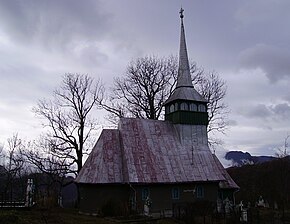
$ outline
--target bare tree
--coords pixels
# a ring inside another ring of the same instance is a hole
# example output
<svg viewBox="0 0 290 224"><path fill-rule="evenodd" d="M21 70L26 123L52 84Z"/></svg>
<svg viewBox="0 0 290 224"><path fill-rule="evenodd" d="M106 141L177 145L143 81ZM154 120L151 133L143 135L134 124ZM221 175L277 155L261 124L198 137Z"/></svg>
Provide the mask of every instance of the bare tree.
<svg viewBox="0 0 290 224"><path fill-rule="evenodd" d="M276 176L278 179L279 186L276 186L278 194L278 197L282 203L282 214L283 220L285 217L285 209L287 209L287 204L289 207L289 193L290 173L290 165L289 167L290 162L290 158L288 150L289 147L289 143L288 143L290 136L288 133L284 139L284 142L282 146L277 149L276 156L280 159L276 160L278 161L278 171L279 171Z"/></svg>
<svg viewBox="0 0 290 224"><path fill-rule="evenodd" d="M101 102L101 104L105 109L111 113L111 120L116 121L115 117L136 117L152 119L158 119L161 115L163 103L170 96L175 80L175 79L171 77L176 77L177 73L177 69L176 58L172 57L166 58L160 58L153 56L149 57L139 58L137 60L131 61L126 70L124 78L116 78L114 81L114 86L111 94L107 102Z"/></svg>
<svg viewBox="0 0 290 224"><path fill-rule="evenodd" d="M104 109L106 109L110 114L109 120L115 122L121 117L137 117L151 119L159 119L163 117L163 104L173 91L175 86L178 72L178 58L171 56L167 58L159 58L155 56L148 57L143 57L132 61L128 66L125 72L124 77L120 78L116 78L110 95L106 101L100 102ZM227 87L225 81L220 78L218 74L214 73L207 73L202 69L197 68L196 63L191 61L190 64L190 70L194 86L204 98L209 101L208 106L209 119L208 132L224 132L227 125L227 106L224 101Z"/></svg>
<svg viewBox="0 0 290 224"><path fill-rule="evenodd" d="M217 133L222 133L224 134L228 124L228 114L229 112L227 104L224 101L226 94L227 89L226 82L220 78L218 74L214 72L207 73L203 71L196 81L194 86L197 90L208 102L208 113L209 123L207 129L208 133L211 134L208 142L212 145L219 144L221 141L213 136Z"/></svg>
<svg viewBox="0 0 290 224"><path fill-rule="evenodd" d="M40 137L39 139L29 143L26 148L22 152L25 159L27 163L33 167L33 177L36 183L35 189L35 193L41 205L47 206L52 204L56 205L58 197L61 195L61 191L66 179L66 175L71 172L68 162L69 158L65 159L58 156L53 153L54 149L54 145L50 145L51 139L48 141L46 136L44 137Z"/></svg>
<svg viewBox="0 0 290 224"><path fill-rule="evenodd" d="M37 140L29 143L25 149L21 152L27 163L29 163L34 168L35 172L39 172L48 175L52 179L57 182L67 174L70 173L68 162L67 160L70 160L70 157L66 158L60 158L57 154L53 153L55 151L54 146L50 144L52 140L51 139L47 140L47 136L43 136Z"/></svg>
<svg viewBox="0 0 290 224"><path fill-rule="evenodd" d="M289 156L288 147L289 149L289 143L288 143L290 136L288 133L284 140L284 144L280 147L279 146L276 154L276 156L279 158L283 158Z"/></svg>
<svg viewBox="0 0 290 224"><path fill-rule="evenodd" d="M12 198L12 194L13 184L15 182L16 178L20 178L24 173L25 169L25 161L21 154L21 150L23 149L24 145L21 140L18 136L18 134L14 134L12 137L7 139L7 145L6 147L2 146L2 156L1 154L3 161L2 167L3 165L4 172L1 172L1 178L4 184L3 188L3 193L7 200L7 197L11 199Z"/></svg>
<svg viewBox="0 0 290 224"><path fill-rule="evenodd" d="M61 170L65 169L69 172L76 174L81 170L83 163L83 155L91 148L90 141L92 131L96 130L96 121L91 117L91 113L97 106L97 102L101 101L103 94L103 86L100 80L95 81L87 75L75 74L65 74L62 83L59 88L55 90L52 100L41 100L33 110L39 117L45 119L43 124L47 131L47 135L44 137L45 141L45 145L49 151L49 154L39 154L29 155L31 162L34 156L40 160L34 160L34 164L39 168L43 170L48 169L56 169Z"/></svg>

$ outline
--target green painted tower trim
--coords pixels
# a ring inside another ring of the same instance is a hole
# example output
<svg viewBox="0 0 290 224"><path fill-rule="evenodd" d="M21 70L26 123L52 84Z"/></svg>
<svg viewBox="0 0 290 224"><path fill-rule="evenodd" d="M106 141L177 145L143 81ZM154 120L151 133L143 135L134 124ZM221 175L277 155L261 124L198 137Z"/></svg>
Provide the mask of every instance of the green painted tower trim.
<svg viewBox="0 0 290 224"><path fill-rule="evenodd" d="M191 101L181 100L178 100L174 101L169 104L165 105L165 120L171 121L172 123L177 124L201 125L208 125L208 118L207 107L206 103L202 102Z"/></svg>

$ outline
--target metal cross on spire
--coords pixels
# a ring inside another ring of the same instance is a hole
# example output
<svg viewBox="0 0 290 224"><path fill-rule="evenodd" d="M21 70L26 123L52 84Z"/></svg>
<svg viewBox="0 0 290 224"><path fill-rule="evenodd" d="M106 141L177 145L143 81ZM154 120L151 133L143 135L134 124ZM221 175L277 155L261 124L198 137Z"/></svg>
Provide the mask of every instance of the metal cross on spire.
<svg viewBox="0 0 290 224"><path fill-rule="evenodd" d="M181 7L179 14L180 12L180 18L183 19L184 18L183 11L184 13L184 9Z"/></svg>

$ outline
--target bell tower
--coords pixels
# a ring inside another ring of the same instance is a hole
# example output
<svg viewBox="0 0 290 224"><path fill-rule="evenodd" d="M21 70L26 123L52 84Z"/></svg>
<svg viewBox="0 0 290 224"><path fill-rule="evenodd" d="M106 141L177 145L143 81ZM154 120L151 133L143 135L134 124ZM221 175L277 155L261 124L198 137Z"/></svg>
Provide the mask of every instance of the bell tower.
<svg viewBox="0 0 290 224"><path fill-rule="evenodd" d="M184 16L183 14L184 10L181 8L180 12L181 26L180 42L179 57L179 64L177 82L176 86L172 94L169 98L164 104L165 108L165 120L171 121L175 124L201 125L208 126L207 102L195 89L192 83L186 44L184 27L183 20Z"/></svg>

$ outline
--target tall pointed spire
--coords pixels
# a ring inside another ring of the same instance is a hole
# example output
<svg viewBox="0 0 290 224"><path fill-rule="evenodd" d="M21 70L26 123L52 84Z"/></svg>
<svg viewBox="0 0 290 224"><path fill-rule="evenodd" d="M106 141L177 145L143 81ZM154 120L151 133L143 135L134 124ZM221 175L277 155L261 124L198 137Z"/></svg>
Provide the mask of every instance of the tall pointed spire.
<svg viewBox="0 0 290 224"><path fill-rule="evenodd" d="M171 121L175 124L200 125L208 126L207 101L196 91L192 83L186 43L185 36L184 26L183 21L184 16L183 14L184 10L181 8L180 12L181 26L180 42L179 57L179 64L177 82L176 86L173 92L164 104L165 108L165 120Z"/></svg>
<svg viewBox="0 0 290 224"><path fill-rule="evenodd" d="M177 82L175 89L172 94L169 98L165 103L166 104L173 101L180 100L185 100L203 102L207 102L194 88L191 78L189 62L188 58L186 42L185 37L185 31L183 22L184 14L183 15L184 10L181 8L180 12L181 26L180 42L179 57L179 64Z"/></svg>
<svg viewBox="0 0 290 224"><path fill-rule="evenodd" d="M180 43L179 62L178 76L176 88L184 86L185 87L193 87L190 74L190 70L188 57L186 44L184 27L183 20L184 16L183 14L184 10L185 9L181 8L179 14L180 12L181 26Z"/></svg>

